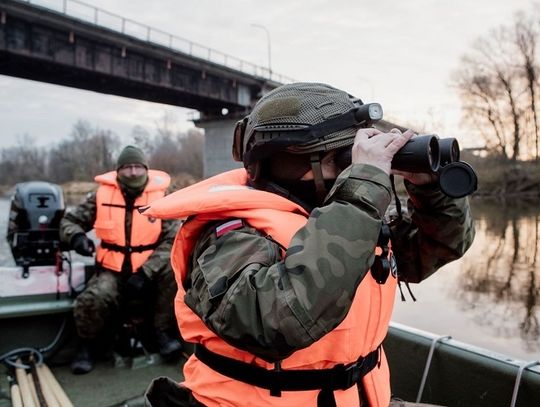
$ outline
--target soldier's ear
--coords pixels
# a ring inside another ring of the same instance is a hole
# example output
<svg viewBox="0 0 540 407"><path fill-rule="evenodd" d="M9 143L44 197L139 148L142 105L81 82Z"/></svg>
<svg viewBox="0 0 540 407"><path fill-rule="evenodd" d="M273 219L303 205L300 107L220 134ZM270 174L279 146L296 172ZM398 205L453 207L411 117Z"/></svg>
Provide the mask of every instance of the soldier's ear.
<svg viewBox="0 0 540 407"><path fill-rule="evenodd" d="M241 120L236 123L234 131L234 136L232 150L232 154L235 161L242 162L243 160L243 152L244 154L243 148L245 132L248 119L248 115Z"/></svg>

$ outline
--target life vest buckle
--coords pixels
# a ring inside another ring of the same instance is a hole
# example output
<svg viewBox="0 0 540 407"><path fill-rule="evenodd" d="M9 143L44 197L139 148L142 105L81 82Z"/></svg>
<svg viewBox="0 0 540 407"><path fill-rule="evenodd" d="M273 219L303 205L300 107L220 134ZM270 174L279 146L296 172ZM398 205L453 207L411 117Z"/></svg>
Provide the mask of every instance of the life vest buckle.
<svg viewBox="0 0 540 407"><path fill-rule="evenodd" d="M362 360L358 362L353 363L347 366L342 364L336 365L334 368L336 375L333 377L338 380L334 380L335 388L342 390L346 390L355 384L358 383L361 378L361 367L363 364L364 360L362 357Z"/></svg>

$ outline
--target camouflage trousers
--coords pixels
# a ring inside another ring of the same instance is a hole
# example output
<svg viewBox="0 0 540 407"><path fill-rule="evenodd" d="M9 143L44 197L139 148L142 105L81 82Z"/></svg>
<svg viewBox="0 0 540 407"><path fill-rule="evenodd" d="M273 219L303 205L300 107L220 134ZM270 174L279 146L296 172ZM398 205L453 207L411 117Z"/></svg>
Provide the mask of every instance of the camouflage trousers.
<svg viewBox="0 0 540 407"><path fill-rule="evenodd" d="M89 281L83 292L79 294L75 301L73 313L78 337L91 339L96 338L110 329L115 329L114 324L129 315L133 315L137 307L145 312L152 320L153 327L159 331L176 329L176 322L174 312L174 299L177 289L176 283L172 270L167 267L161 272L156 274L151 282L151 297L142 299L137 303L129 303L122 293L126 277L119 273L103 270L99 270Z"/></svg>

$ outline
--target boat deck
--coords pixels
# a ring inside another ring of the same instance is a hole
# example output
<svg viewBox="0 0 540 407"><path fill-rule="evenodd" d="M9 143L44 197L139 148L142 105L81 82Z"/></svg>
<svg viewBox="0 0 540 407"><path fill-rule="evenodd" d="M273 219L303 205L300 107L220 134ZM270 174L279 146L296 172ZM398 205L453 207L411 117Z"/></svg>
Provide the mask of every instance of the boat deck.
<svg viewBox="0 0 540 407"><path fill-rule="evenodd" d="M180 362L170 364L162 362L157 357L157 362L153 364L145 363L142 359L138 360L139 366L133 367L115 365L114 361L101 361L97 363L95 369L86 375L73 375L67 365L51 367L51 369L57 380L74 406L79 407L102 407L123 406L128 407L143 406L143 395L151 380L159 376L167 376L177 381L181 380L182 376L181 372L184 359ZM6 372L1 372L0 377L0 388L4 394L9 388ZM11 407L10 401L4 397L0 397L0 407Z"/></svg>

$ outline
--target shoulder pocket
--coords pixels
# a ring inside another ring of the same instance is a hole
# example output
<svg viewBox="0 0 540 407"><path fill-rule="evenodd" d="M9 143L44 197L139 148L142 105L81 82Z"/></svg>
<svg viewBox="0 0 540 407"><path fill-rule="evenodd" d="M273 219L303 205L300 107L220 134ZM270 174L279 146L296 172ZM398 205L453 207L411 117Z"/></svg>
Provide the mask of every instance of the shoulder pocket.
<svg viewBox="0 0 540 407"><path fill-rule="evenodd" d="M252 270L270 266L279 260L279 248L273 243L262 236L242 231L232 231L218 239L203 252L199 257L197 262L209 295L210 299L223 295L244 270L248 269Z"/></svg>

